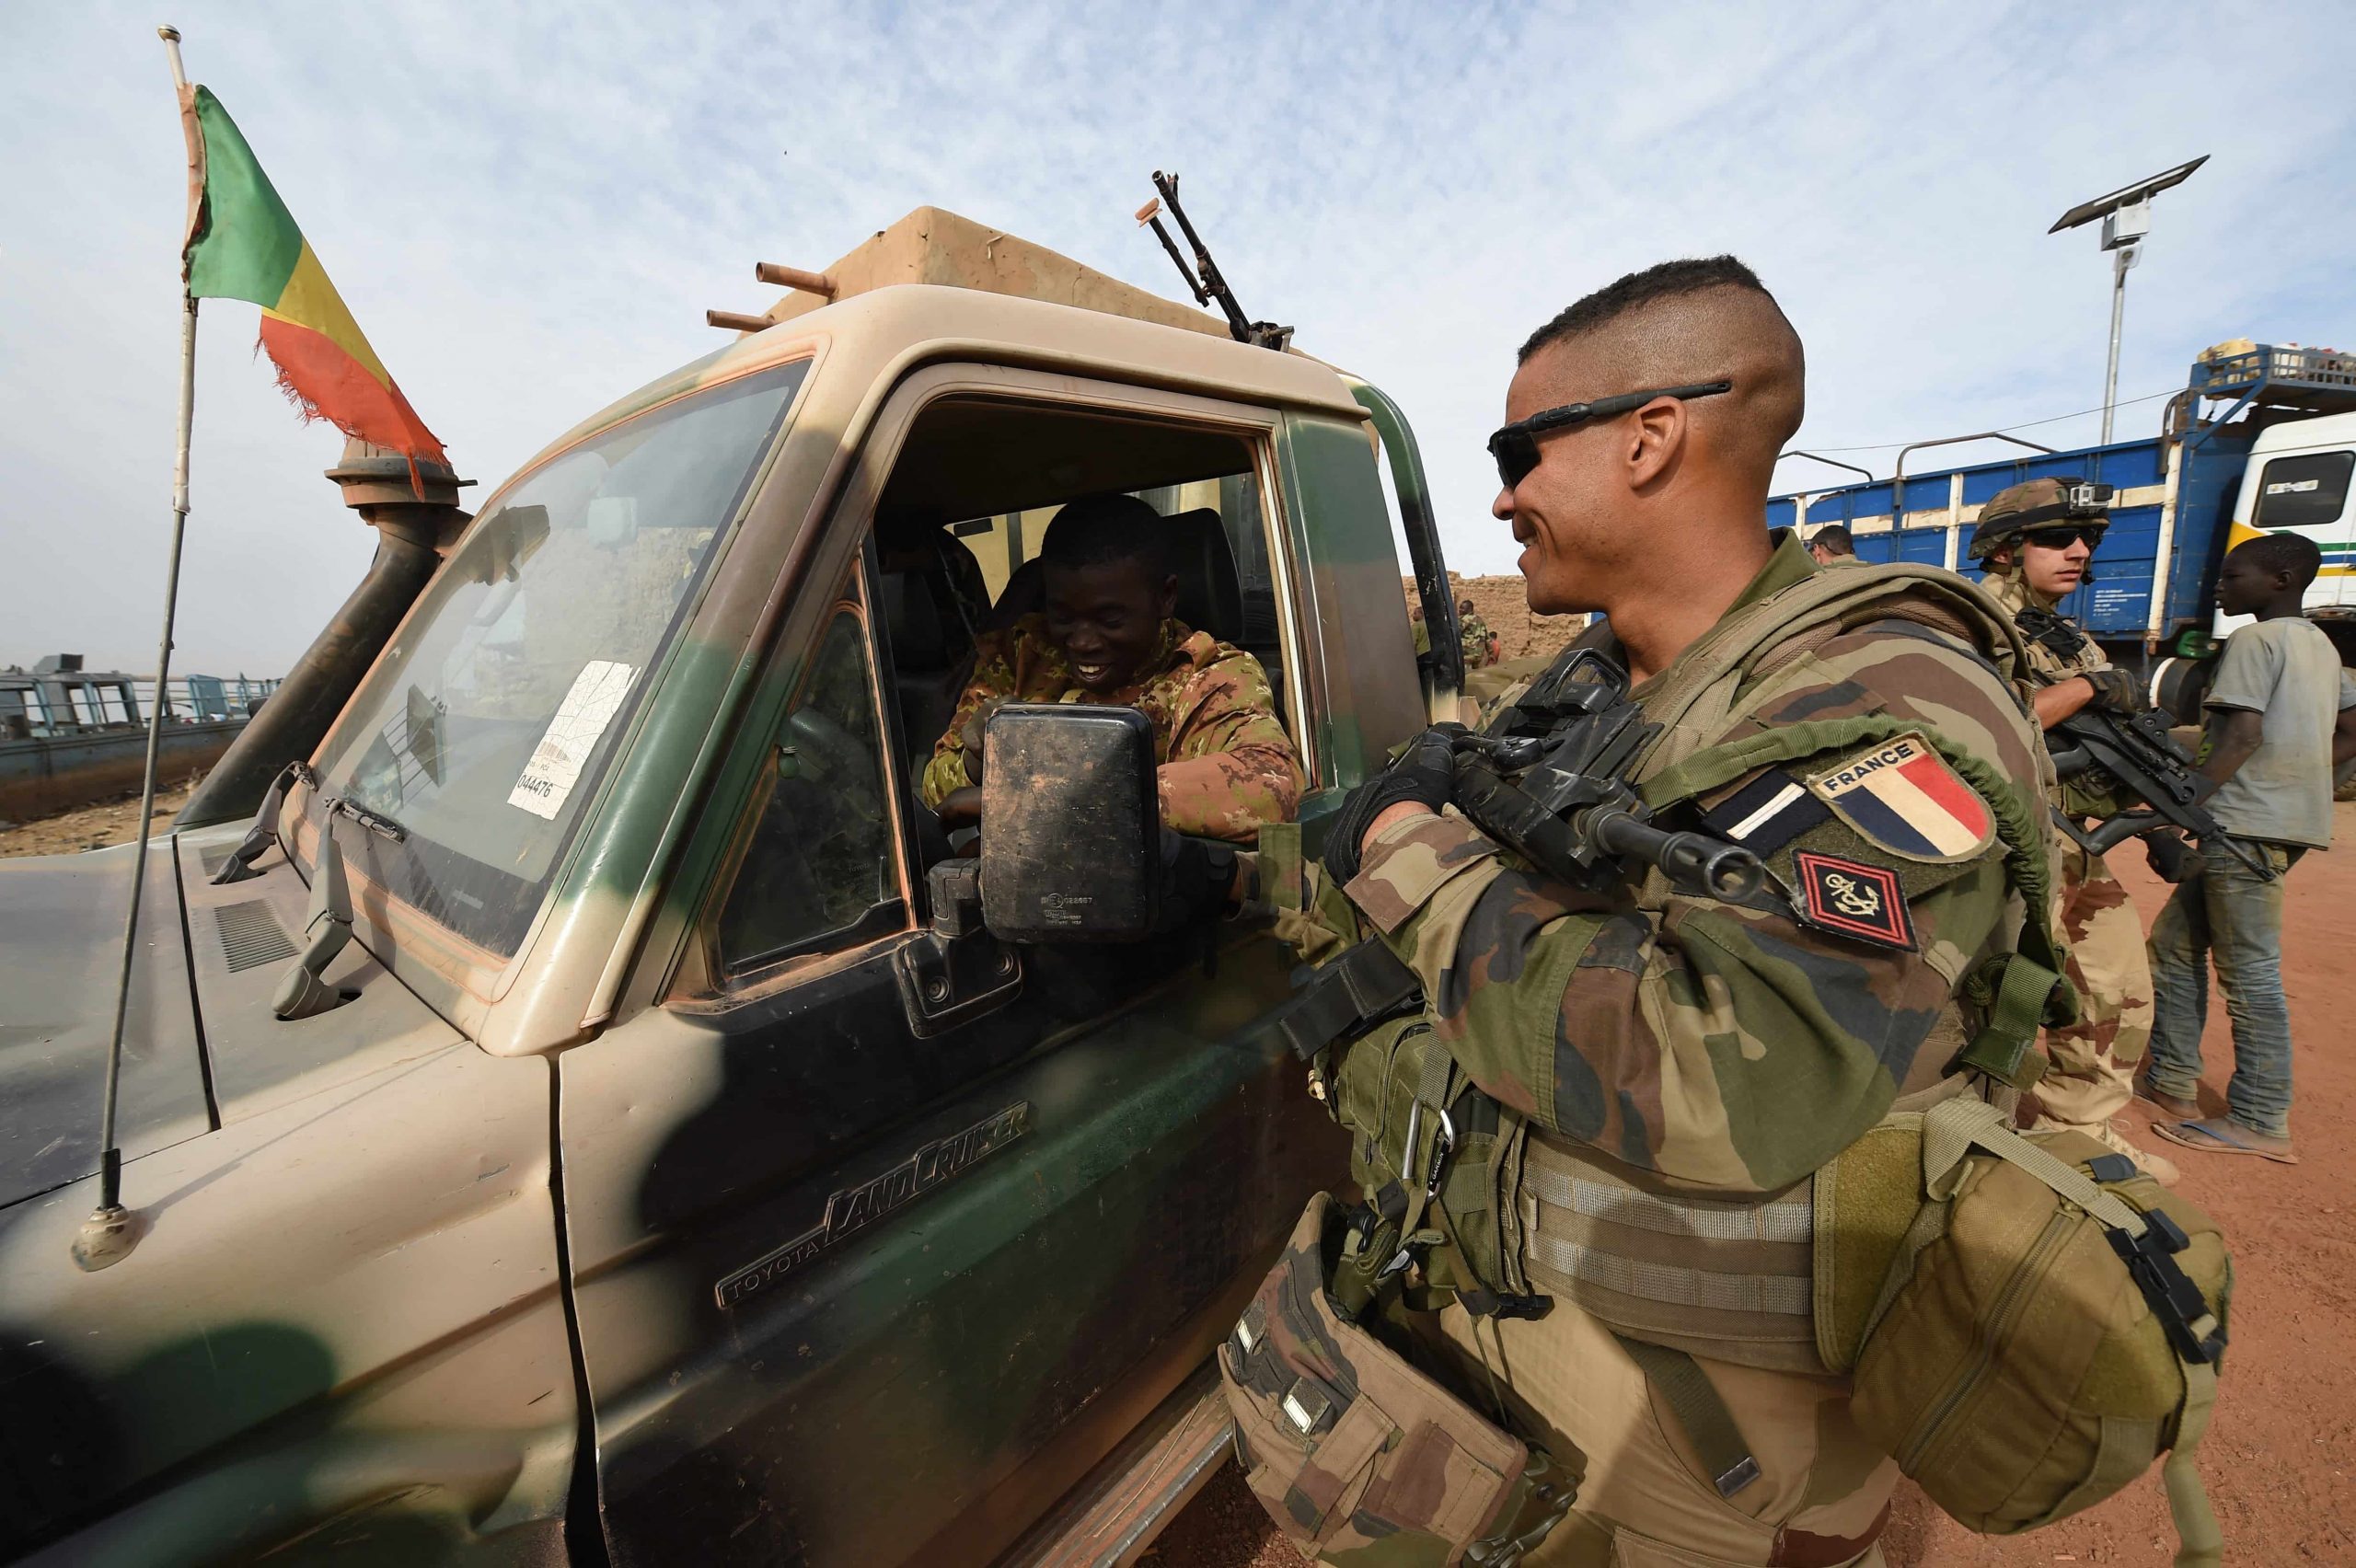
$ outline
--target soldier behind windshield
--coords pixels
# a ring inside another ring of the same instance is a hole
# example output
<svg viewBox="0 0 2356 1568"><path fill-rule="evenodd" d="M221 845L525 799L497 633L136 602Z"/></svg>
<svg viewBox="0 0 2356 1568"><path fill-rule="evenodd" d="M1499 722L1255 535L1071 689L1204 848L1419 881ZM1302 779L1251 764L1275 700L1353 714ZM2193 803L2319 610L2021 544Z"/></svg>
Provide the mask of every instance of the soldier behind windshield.
<svg viewBox="0 0 2356 1568"><path fill-rule="evenodd" d="M921 778L921 798L952 825L978 816L985 728L989 715L1005 702L1083 702L1136 707L1153 721L1163 824L1179 833L1250 843L1262 824L1291 820L1305 782L1298 755L1276 714L1266 673L1253 655L1175 618L1178 579L1170 569L1163 520L1146 502L1107 492L1073 501L1059 511L1043 542L1045 608L977 640L976 670Z"/></svg>

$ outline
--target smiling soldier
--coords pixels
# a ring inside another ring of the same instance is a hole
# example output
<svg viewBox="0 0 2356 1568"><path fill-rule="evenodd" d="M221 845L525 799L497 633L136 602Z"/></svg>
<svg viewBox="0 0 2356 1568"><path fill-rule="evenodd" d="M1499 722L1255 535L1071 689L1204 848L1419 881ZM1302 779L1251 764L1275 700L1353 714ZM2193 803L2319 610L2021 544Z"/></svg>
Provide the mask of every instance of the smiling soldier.
<svg viewBox="0 0 2356 1568"><path fill-rule="evenodd" d="M1130 496L1108 493L1074 500L1059 511L1043 542L1045 609L977 640L976 670L921 778L921 798L948 823L978 816L985 728L990 714L1006 702L1085 702L1135 707L1153 722L1163 824L1179 833L1249 843L1262 824L1291 820L1305 782L1298 756L1276 715L1266 674L1254 656L1174 618L1178 581L1168 566L1162 519L1149 505Z"/></svg>
<svg viewBox="0 0 2356 1568"><path fill-rule="evenodd" d="M1773 879L1756 897L1710 897L1650 878L1592 889L1558 882L1511 854L1456 807L1453 734L1433 730L1345 801L1327 836L1323 872L1422 986L1425 1025L1447 1055L1423 1059L1415 1092L1457 1120L1526 1139L1498 1194L1463 1154L1415 1143L1441 1115L1399 1116L1378 1052L1344 1054L1332 1096L1380 1169L1426 1176L1440 1241L1402 1251L1455 1293L1437 1321L1473 1389L1502 1387L1511 1421L1580 1479L1569 1516L1527 1563L1873 1564L1898 1469L1853 1420L1850 1387L1818 1357L1808 1260L1809 1179L1884 1119L2019 1080L2041 1016L2069 1009L2045 922L2046 836L2037 788L2051 772L2009 678L2023 658L2015 631L1979 591L1943 572L1906 565L1821 571L1796 534L1761 525L1773 465L1802 420L1802 343L1751 271L1724 257L1662 264L1580 300L1529 339L1490 445L1532 612L1603 614L1579 644L1627 667L1644 716L1663 727L1631 768L1646 800L1752 849Z"/></svg>

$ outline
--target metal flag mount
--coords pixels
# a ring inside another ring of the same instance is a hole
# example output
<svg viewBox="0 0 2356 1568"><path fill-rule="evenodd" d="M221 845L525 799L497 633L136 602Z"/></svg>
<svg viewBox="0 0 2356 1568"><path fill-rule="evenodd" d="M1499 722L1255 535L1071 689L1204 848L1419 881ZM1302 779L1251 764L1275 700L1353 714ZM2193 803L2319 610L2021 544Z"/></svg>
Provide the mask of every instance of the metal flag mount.
<svg viewBox="0 0 2356 1568"><path fill-rule="evenodd" d="M99 1205L80 1227L71 1248L75 1263L86 1271L103 1270L129 1256L143 1231L138 1216L121 1203L121 1154L116 1140L117 1113L129 990L134 961L144 871L151 839L162 722L166 704L183 540L190 504L189 480L198 301L186 288L184 261L177 444L173 471L172 518L165 597L156 667L156 701L150 705L138 830L102 1101ZM202 140L190 111L191 91L183 68L177 28L159 27L182 112L192 189L202 190Z"/></svg>

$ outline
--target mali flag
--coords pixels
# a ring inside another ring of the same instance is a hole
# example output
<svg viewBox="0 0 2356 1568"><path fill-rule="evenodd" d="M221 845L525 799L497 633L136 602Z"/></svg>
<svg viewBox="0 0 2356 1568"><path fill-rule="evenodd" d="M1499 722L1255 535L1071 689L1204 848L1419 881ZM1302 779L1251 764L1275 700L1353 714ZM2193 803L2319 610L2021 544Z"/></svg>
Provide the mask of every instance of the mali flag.
<svg viewBox="0 0 2356 1568"><path fill-rule="evenodd" d="M325 420L348 435L418 459L447 462L442 444L422 423L368 342L232 120L210 90L201 86L184 91L183 112L190 121L191 216L185 255L189 295L248 300L263 306L260 341L278 368L279 384L307 418Z"/></svg>

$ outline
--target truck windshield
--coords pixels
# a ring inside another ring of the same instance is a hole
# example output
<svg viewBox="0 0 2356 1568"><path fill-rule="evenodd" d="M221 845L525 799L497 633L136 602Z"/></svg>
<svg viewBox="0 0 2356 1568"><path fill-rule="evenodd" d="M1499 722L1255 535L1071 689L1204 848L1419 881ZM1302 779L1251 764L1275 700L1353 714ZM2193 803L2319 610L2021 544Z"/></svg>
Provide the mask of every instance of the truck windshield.
<svg viewBox="0 0 2356 1568"><path fill-rule="evenodd" d="M391 817L407 831L399 843L373 839L367 864L391 893L480 946L512 956L533 920L563 847L746 491L809 365L806 360L741 378L637 415L558 455L509 484L427 589L330 733L320 754L318 791Z"/></svg>

